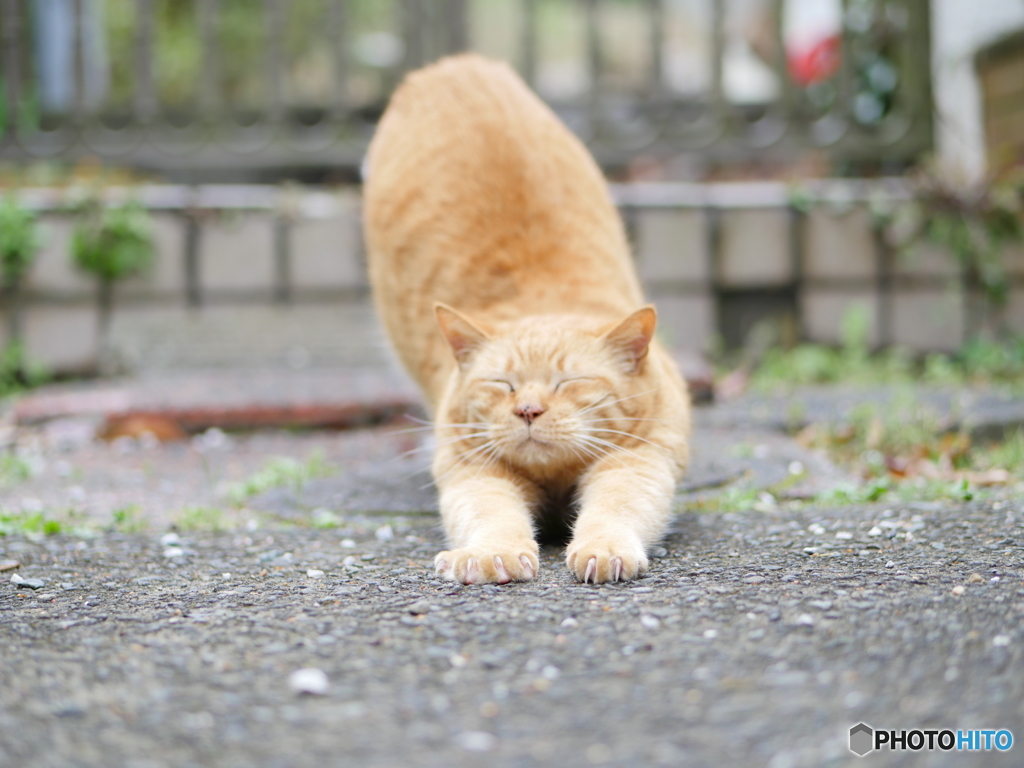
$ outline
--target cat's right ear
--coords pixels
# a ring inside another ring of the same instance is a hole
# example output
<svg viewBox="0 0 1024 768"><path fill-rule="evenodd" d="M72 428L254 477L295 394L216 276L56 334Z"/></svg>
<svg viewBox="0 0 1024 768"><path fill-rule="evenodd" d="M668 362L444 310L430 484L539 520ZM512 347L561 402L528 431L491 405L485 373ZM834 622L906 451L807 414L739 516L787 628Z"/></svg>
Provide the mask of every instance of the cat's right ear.
<svg viewBox="0 0 1024 768"><path fill-rule="evenodd" d="M464 315L443 303L437 302L434 306L439 328L452 350L460 366L465 365L476 350L490 338L485 331Z"/></svg>

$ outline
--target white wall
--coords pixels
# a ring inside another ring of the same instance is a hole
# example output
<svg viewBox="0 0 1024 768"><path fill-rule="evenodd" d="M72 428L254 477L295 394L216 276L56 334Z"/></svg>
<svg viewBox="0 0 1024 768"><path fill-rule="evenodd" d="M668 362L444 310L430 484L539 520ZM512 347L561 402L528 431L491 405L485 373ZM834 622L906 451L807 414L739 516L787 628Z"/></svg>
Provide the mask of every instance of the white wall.
<svg viewBox="0 0 1024 768"><path fill-rule="evenodd" d="M985 151L980 90L974 67L973 56L978 49L1017 29L1024 28L1024 0L931 0L932 22L932 53L933 85L937 111L935 127L938 159L941 167L951 177L965 181L976 181L985 173Z"/></svg>

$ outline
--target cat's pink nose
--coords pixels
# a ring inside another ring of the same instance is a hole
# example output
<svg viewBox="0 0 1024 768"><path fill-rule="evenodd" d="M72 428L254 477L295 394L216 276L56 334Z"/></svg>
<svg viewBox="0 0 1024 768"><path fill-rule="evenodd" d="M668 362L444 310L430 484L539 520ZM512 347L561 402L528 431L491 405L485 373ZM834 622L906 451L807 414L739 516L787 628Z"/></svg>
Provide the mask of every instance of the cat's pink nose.
<svg viewBox="0 0 1024 768"><path fill-rule="evenodd" d="M524 420L527 425L531 424L538 416L542 414L545 410L542 406L535 404L524 404L516 407L514 413Z"/></svg>

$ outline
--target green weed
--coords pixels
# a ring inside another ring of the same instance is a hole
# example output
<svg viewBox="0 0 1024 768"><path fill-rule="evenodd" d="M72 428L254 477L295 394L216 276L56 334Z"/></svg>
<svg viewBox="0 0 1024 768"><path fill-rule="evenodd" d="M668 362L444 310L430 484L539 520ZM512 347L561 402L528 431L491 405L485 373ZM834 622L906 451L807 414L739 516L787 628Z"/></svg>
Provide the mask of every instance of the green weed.
<svg viewBox="0 0 1024 768"><path fill-rule="evenodd" d="M61 533L63 527L60 521L49 518L42 512L12 512L4 510L0 512L0 535L10 535L14 534L27 535L55 535Z"/></svg>
<svg viewBox="0 0 1024 768"><path fill-rule="evenodd" d="M82 513L69 509L57 514L47 510L27 512L0 508L0 536L13 535L22 535L34 539L61 534L67 534L87 538L96 535L97 529L94 523Z"/></svg>
<svg viewBox="0 0 1024 768"><path fill-rule="evenodd" d="M8 486L31 479L32 474L32 467L24 458L12 453L0 454L0 487Z"/></svg>
<svg viewBox="0 0 1024 768"><path fill-rule="evenodd" d="M325 462L321 453L314 453L304 463L288 457L278 457L270 460L265 467L239 483L235 483L227 487L226 496L231 505L241 506L249 499L274 488L285 487L290 488L296 492L300 492L303 485L311 480L333 474L335 470Z"/></svg>
<svg viewBox="0 0 1024 768"><path fill-rule="evenodd" d="M234 526L227 521L224 510L215 507L195 506L188 506L181 511L174 520L174 527L182 531L222 532Z"/></svg>
<svg viewBox="0 0 1024 768"><path fill-rule="evenodd" d="M121 533L139 533L147 531L150 527L149 522L144 516L142 509L138 504L131 504L116 510L112 514L112 527L117 531Z"/></svg>
<svg viewBox="0 0 1024 768"><path fill-rule="evenodd" d="M1017 478L1024 478L1024 429L1018 429L1012 436L1001 442L975 449L973 457L973 464L980 470L984 470L1000 468L1007 470L1011 475Z"/></svg>
<svg viewBox="0 0 1024 768"><path fill-rule="evenodd" d="M314 510L312 519L313 527L322 529L335 528L341 524L341 518L334 512L330 510L321 508L321 509Z"/></svg>

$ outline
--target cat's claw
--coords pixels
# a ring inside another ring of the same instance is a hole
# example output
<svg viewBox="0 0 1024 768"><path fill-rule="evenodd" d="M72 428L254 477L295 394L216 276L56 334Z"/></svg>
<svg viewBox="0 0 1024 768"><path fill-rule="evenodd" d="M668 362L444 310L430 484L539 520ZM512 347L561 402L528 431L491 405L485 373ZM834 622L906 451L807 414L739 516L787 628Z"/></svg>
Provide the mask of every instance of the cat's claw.
<svg viewBox="0 0 1024 768"><path fill-rule="evenodd" d="M435 557L434 564L437 575L442 578L468 585L490 583L505 584L511 582L533 580L538 570L538 565L535 552L522 553L522 550L496 554L476 549L462 548L440 553Z"/></svg>
<svg viewBox="0 0 1024 768"><path fill-rule="evenodd" d="M620 536L613 540L596 540L580 543L571 543L567 551L566 564L580 582L596 584L606 582L628 581L636 578L647 570L648 561L642 546L638 540L633 547L623 541Z"/></svg>
<svg viewBox="0 0 1024 768"><path fill-rule="evenodd" d="M523 568L524 579L528 580L532 579L534 574L534 569L532 564L526 555L523 555L519 557Z"/></svg>

